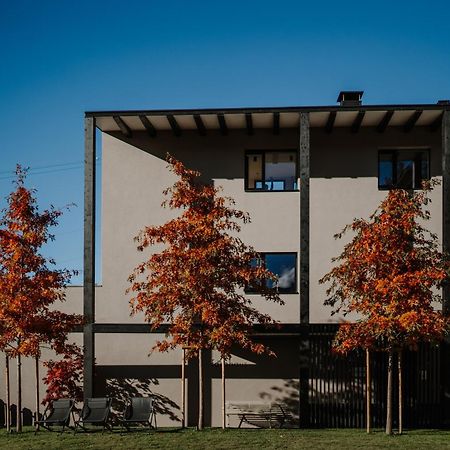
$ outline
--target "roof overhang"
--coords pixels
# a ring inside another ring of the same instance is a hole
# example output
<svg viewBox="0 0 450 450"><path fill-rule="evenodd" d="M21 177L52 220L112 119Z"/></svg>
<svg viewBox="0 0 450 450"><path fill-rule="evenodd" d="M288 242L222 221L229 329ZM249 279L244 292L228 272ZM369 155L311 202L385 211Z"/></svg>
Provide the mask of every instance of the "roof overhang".
<svg viewBox="0 0 450 450"><path fill-rule="evenodd" d="M275 134L286 128L297 128L299 124L299 113L308 112L310 116L310 127L315 128L323 128L330 133L335 128L349 127L353 133L364 127L374 127L381 133L388 127L402 127L406 133L415 127L428 127L433 131L440 127L443 111L450 109L450 104L427 104L423 105L375 105L314 107L247 108L210 109L109 111L86 112L86 117L95 117L97 127L104 132L119 132L128 137L135 131L145 131L152 137L156 137L159 131L171 131L178 136L185 130L196 131L201 135L205 135L211 130L218 130L225 134L230 130L246 129L249 135L257 129L272 129Z"/></svg>

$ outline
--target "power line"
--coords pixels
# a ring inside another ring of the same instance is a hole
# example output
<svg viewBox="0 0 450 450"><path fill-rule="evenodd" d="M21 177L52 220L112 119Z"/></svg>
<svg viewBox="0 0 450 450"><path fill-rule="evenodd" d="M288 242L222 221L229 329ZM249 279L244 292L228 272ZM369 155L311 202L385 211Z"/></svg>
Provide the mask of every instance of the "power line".
<svg viewBox="0 0 450 450"><path fill-rule="evenodd" d="M35 167L33 168L29 167L28 175L31 176L45 174L61 172L80 169L84 167L84 161L78 161L76 162L66 163ZM15 170L1 171L0 175L2 175L10 174L6 176L0 176L0 180L15 179ZM101 159L97 158L96 164L100 163Z"/></svg>

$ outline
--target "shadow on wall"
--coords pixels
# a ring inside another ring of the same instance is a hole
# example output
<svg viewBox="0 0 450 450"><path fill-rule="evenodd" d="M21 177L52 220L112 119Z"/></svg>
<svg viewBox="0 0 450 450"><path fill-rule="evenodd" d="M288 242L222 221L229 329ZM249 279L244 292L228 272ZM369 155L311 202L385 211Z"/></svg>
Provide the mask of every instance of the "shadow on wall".
<svg viewBox="0 0 450 450"><path fill-rule="evenodd" d="M205 175L203 181L207 182L211 179L244 179L244 150L298 149L298 128L285 129L278 135L274 135L272 129L257 129L253 135L248 135L245 129L230 129L226 137L222 136L219 130L209 130L206 136L200 136L196 130L184 130L181 138L174 136L171 131L160 131L156 139L150 139L145 131L134 131L132 137L126 138L118 130L107 133L113 136L161 159L165 159L167 151L182 161L190 168L198 170ZM364 177L378 177L378 148L422 147L431 148L430 165L430 176L440 176L442 172L440 165L441 138L439 133L430 133L426 127L416 127L413 133L405 133L402 127L390 127L383 133L378 133L373 127L363 127L358 133L350 134L347 127L335 127L331 134L321 128L311 128L311 178ZM210 156L214 149L214 159Z"/></svg>
<svg viewBox="0 0 450 450"><path fill-rule="evenodd" d="M31 410L27 408L22 409L23 414L22 418L24 426L31 426L33 423L33 414ZM2 400L0 400L0 427L6 427L6 403ZM14 403L11 406L11 426L14 427L16 426L16 421L17 407Z"/></svg>
<svg viewBox="0 0 450 450"><path fill-rule="evenodd" d="M159 385L159 381L154 378L130 379L132 378L112 378L106 380L106 388L105 392L106 396L113 398L113 409L112 413L113 421L117 422L125 408L128 398L133 397L152 396L154 400L154 407L158 416L164 415L174 421L181 421L177 414L179 410L179 406L167 397L161 394L153 392L152 387Z"/></svg>
<svg viewBox="0 0 450 450"><path fill-rule="evenodd" d="M298 380L292 379L284 380L283 386L276 386L270 387L271 391L260 393L260 398L265 402L271 402L279 404L282 406L284 411L289 418L288 423L283 427L288 428L298 428L300 423L299 420L299 410L300 398L299 394L300 390L300 384Z"/></svg>

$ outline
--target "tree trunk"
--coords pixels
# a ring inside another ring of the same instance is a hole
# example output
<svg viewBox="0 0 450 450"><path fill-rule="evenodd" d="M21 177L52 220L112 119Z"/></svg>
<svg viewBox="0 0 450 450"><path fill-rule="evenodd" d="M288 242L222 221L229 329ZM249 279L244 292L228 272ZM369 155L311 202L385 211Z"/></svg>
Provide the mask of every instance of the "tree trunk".
<svg viewBox="0 0 450 450"><path fill-rule="evenodd" d="M222 428L226 430L226 412L225 401L226 397L225 382L225 360L222 356L221 360L222 386Z"/></svg>
<svg viewBox="0 0 450 450"><path fill-rule="evenodd" d="M369 349L366 349L366 427L367 433L371 433L371 376L370 357L370 353Z"/></svg>
<svg viewBox="0 0 450 450"><path fill-rule="evenodd" d="M398 408L399 406L398 415L398 433L402 435L403 429L403 404L402 381L402 353L400 350L398 353Z"/></svg>
<svg viewBox="0 0 450 450"><path fill-rule="evenodd" d="M22 391L21 368L21 356L19 353L17 356L17 407L16 432L18 433L22 432Z"/></svg>
<svg viewBox="0 0 450 450"><path fill-rule="evenodd" d="M183 347L182 352L182 356L181 377L181 409L182 421L181 425L184 429L186 425L186 414L185 393L185 350Z"/></svg>
<svg viewBox="0 0 450 450"><path fill-rule="evenodd" d="M199 385L199 391L198 418L198 424L197 429L199 430L203 430L203 360L202 355L203 351L204 350L200 349L198 355L198 363Z"/></svg>
<svg viewBox="0 0 450 450"><path fill-rule="evenodd" d="M10 360L8 354L6 354L5 365L5 371L6 393L6 412L5 417L6 423L6 427L7 433L11 431L11 409L10 386L10 367L9 362Z"/></svg>
<svg viewBox="0 0 450 450"><path fill-rule="evenodd" d="M388 372L387 395L387 404L386 427L386 434L391 435L392 433L392 414L393 380L393 351L390 350L388 354Z"/></svg>
<svg viewBox="0 0 450 450"><path fill-rule="evenodd" d="M37 355L35 358L35 376L36 386L35 399L36 403L35 422L35 426L38 431L39 426L36 422L40 419L40 407L39 386L40 388L39 379L39 358Z"/></svg>

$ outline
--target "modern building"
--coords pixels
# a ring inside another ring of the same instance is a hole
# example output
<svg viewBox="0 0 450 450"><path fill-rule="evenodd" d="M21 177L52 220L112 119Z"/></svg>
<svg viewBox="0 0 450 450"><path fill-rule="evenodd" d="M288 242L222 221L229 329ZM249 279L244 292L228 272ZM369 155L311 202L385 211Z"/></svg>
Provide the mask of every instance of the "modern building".
<svg viewBox="0 0 450 450"><path fill-rule="evenodd" d="M222 186L225 194L235 199L237 208L250 212L252 222L243 227L240 237L262 254L269 269L281 276L280 290L285 306L269 304L254 294L249 294L255 305L282 323L278 331L255 328L255 339L262 339L276 351L277 359L252 355L237 349L226 369L228 401L277 401L287 405L303 426L364 426L364 358L357 354L345 359L330 354L331 339L341 318L324 305L325 288L317 282L331 267L331 257L339 255L344 243L332 237L356 217L369 217L392 186L418 190L421 180L434 176L443 182L432 193L430 230L438 234L444 250L450 251L450 101L415 105L365 105L360 91L340 92L336 106L320 106L176 110L98 111L85 113L85 189L84 288L69 288L68 309L83 310L86 320L83 333L85 352L85 396L122 396L139 392L151 392L158 397L160 425L175 424L181 417L181 350L165 354L147 353L161 334L151 332L141 316L130 317L127 277L143 258L132 239L144 226L162 224L175 214L161 207L162 191L175 181L164 160L167 152L202 174L203 180ZM450 378L448 345L425 347L406 356L406 426L444 426L450 423ZM209 352L205 364L205 425L221 426L220 364L214 352ZM382 422L385 385L383 375L384 357L379 354L374 362L374 406L375 424ZM195 360L187 365L186 398L188 424L196 423L198 379ZM95 246L101 246L101 285L95 285ZM96 129L101 131L101 169L97 167ZM443 309L448 313L450 305L449 289L443 289ZM102 170L100 195L95 193L97 170ZM95 243L96 219L101 222L101 239Z"/></svg>
<svg viewBox="0 0 450 450"><path fill-rule="evenodd" d="M364 368L361 361L325 363L329 358L329 343L339 317L331 316L329 308L324 306L325 288L317 282L331 268L331 258L339 254L343 244L332 237L355 217L368 217L392 186L417 189L424 178L435 177L442 179L442 184L434 190L429 228L440 237L444 249L450 250L450 106L448 101L424 105L365 105L359 92L340 92L337 105L305 107L86 112L85 239L84 312L88 321L83 332L86 352L85 383L86 395L111 393L111 386L122 388L153 379L150 389L161 394L161 403L176 416L180 405L180 353L146 355L157 335L150 333L140 317L130 317L126 295L127 277L144 255L137 252L132 238L147 224L164 224L174 213L160 207L163 189L175 181L164 162L167 151L203 175L204 180L222 186L225 194L235 199L239 208L249 212L253 221L241 231L241 238L263 253L267 267L281 277L280 290L285 306L271 305L253 294L252 301L283 324L278 332L255 330L257 337L272 345L278 355L277 360L254 356L238 350L228 368L227 399L255 401L263 399L285 402L301 415L301 423L313 425L337 424L357 425L361 408ZM442 349L433 349L410 356L412 370L420 379L407 388L407 396L418 409L444 407L448 387ZM94 287L95 169L95 128L102 131L101 232L102 286ZM213 425L220 425L220 371L213 354L206 364L206 422ZM188 423L195 423L197 379L193 360L187 368ZM448 310L448 294L443 292L444 308ZM332 419L338 410L344 418ZM348 408L345 415L338 408Z"/></svg>

